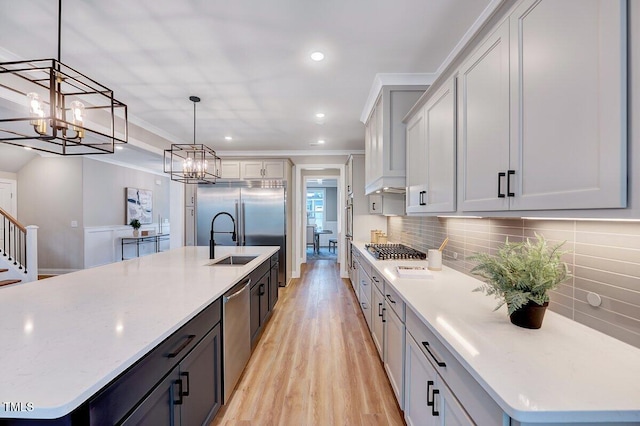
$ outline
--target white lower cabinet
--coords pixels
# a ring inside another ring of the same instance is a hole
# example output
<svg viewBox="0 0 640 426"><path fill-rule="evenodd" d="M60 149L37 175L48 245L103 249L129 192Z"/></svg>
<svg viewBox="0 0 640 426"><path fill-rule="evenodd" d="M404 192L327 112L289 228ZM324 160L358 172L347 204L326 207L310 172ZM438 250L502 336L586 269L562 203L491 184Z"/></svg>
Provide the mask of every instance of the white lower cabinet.
<svg viewBox="0 0 640 426"><path fill-rule="evenodd" d="M458 426L475 424L464 410L435 369L411 334L407 332L406 337L405 403L404 408L405 419L408 425L413 426L422 425L426 426L437 425Z"/></svg>
<svg viewBox="0 0 640 426"><path fill-rule="evenodd" d="M483 425L502 425L504 421L504 413L501 408L435 335L429 328L411 309L406 308L405 381L405 417L408 424L468 425L472 424ZM424 418L435 421L435 423L424 423Z"/></svg>
<svg viewBox="0 0 640 426"><path fill-rule="evenodd" d="M365 271L362 265L360 265L358 275L360 286L359 284L359 289L358 296L361 308L369 329L371 330L372 326L372 316L370 300L371 300L371 288L372 284L370 279L368 275Z"/></svg>
<svg viewBox="0 0 640 426"><path fill-rule="evenodd" d="M385 345L385 338L384 334L385 322L385 317L388 315L385 310L384 296L380 290L374 285L372 289L372 325L371 334L379 355L384 361L383 354L383 349Z"/></svg>
<svg viewBox="0 0 640 426"><path fill-rule="evenodd" d="M384 312L384 356L383 354L384 367L400 407L404 408L404 386L405 324L398 316L393 309L385 308Z"/></svg>

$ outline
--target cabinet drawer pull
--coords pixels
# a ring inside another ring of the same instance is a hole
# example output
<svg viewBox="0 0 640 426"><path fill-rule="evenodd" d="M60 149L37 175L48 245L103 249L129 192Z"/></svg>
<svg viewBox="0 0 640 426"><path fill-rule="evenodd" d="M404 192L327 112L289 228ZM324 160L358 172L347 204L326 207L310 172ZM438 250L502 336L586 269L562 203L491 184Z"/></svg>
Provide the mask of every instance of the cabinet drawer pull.
<svg viewBox="0 0 640 426"><path fill-rule="evenodd" d="M391 302L391 303L396 304L396 301L394 301L390 294L386 294L387 299Z"/></svg>
<svg viewBox="0 0 640 426"><path fill-rule="evenodd" d="M515 195L515 193L511 192L511 176L514 175L515 175L515 170L508 170L507 175L508 173L507 182L507 196L510 197L514 197Z"/></svg>
<svg viewBox="0 0 640 426"><path fill-rule="evenodd" d="M426 203L424 200L424 196L426 193L426 191L420 191L419 194L419 205L423 206L427 204Z"/></svg>
<svg viewBox="0 0 640 426"><path fill-rule="evenodd" d="M375 206L376 204L374 201L372 204L372 210L375 211L376 210Z"/></svg>
<svg viewBox="0 0 640 426"><path fill-rule="evenodd" d="M430 407L434 405L434 400L432 399L430 399L430 391L431 391L430 387L433 386L434 386L434 381L429 380L428 382L427 380L427 406L431 406Z"/></svg>
<svg viewBox="0 0 640 426"><path fill-rule="evenodd" d="M506 176L506 173L502 172L499 172L498 175L498 198L505 198L505 194L501 192L501 182L502 178Z"/></svg>
<svg viewBox="0 0 640 426"><path fill-rule="evenodd" d="M374 282L379 283L379 279L378 281L377 277L373 276L372 279Z"/></svg>
<svg viewBox="0 0 640 426"><path fill-rule="evenodd" d="M385 323L386 321L385 316L386 308L383 308L382 311L382 323Z"/></svg>
<svg viewBox="0 0 640 426"><path fill-rule="evenodd" d="M383 316L382 311L382 305L384 304L380 303L378 304L379 306L379 310L378 314L380 318L381 317Z"/></svg>
<svg viewBox="0 0 640 426"><path fill-rule="evenodd" d="M429 354L433 359L439 367L446 367L446 363L438 360L431 351L429 343L425 341L426 342L422 342L423 345Z"/></svg>
<svg viewBox="0 0 640 426"><path fill-rule="evenodd" d="M368 309L366 303L362 302L361 305L363 309Z"/></svg>
<svg viewBox="0 0 640 426"><path fill-rule="evenodd" d="M436 410L436 403L435 405L436 399L436 395L440 394L439 390L434 388L433 391L433 399L431 407L432 407L432 415L435 416L439 416L439 411Z"/></svg>
<svg viewBox="0 0 640 426"><path fill-rule="evenodd" d="M259 295L261 296L265 295L265 284L260 284L259 287Z"/></svg>
<svg viewBox="0 0 640 426"><path fill-rule="evenodd" d="M183 403L183 392L182 381L183 380L179 379L174 381L175 382L173 383L178 385L178 390L177 395L178 399L173 401L174 405L182 405Z"/></svg>
<svg viewBox="0 0 640 426"><path fill-rule="evenodd" d="M189 373L187 372L183 372L179 374L181 375L179 376L187 378L186 379L186 390L183 390L185 391L181 393L181 396L189 396L189 387L190 389L189 380ZM183 381L181 380L180 380L181 382Z"/></svg>
<svg viewBox="0 0 640 426"><path fill-rule="evenodd" d="M196 336L197 335L188 335L185 341L173 352L168 354L167 357L169 358L173 358L177 357L179 353L187 347Z"/></svg>

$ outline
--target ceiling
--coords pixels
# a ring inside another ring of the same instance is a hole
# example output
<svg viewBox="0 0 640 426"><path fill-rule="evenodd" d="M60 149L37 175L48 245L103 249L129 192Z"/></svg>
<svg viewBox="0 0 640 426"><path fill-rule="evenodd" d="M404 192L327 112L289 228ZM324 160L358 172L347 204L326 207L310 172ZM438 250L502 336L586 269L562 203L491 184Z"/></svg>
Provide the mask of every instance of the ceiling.
<svg viewBox="0 0 640 426"><path fill-rule="evenodd" d="M360 117L377 73L436 73L475 21L497 0L332 0L318 1L296 0L244 0L230 1L208 0L113 0L109 1L63 0L61 61L116 91L115 97L128 105L130 121L161 137L145 137L144 144L161 149L168 149L168 142L183 143L193 141L193 105L188 98L195 94L202 99L197 108L197 142L206 144L219 152L277 152L306 151L310 154L364 150L364 129ZM50 0L0 0L0 61L57 57L57 2ZM311 61L310 53L321 50L326 56L322 62ZM326 114L324 119L315 118L317 111ZM309 145L320 139L327 142L322 145Z"/></svg>

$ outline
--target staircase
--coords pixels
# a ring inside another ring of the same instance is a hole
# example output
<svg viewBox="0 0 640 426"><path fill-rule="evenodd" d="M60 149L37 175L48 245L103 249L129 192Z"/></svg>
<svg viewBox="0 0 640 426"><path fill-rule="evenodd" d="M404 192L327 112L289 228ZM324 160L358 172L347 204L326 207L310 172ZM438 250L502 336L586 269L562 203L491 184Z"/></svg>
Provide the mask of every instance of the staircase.
<svg viewBox="0 0 640 426"><path fill-rule="evenodd" d="M4 269L0 269L0 287L18 283L22 282L22 280L18 279L1 279L3 278L3 274L9 271L7 268L2 268Z"/></svg>
<svg viewBox="0 0 640 426"><path fill-rule="evenodd" d="M25 226L21 224L7 212L0 208L0 287L37 280L37 226Z"/></svg>

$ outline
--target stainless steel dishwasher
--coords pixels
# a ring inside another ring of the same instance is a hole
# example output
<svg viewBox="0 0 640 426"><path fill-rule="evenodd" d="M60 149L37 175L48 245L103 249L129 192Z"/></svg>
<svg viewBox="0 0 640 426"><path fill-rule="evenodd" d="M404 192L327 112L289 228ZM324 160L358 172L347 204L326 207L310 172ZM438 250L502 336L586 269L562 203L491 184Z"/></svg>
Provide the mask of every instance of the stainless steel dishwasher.
<svg viewBox="0 0 640 426"><path fill-rule="evenodd" d="M223 404L226 404L232 393L245 366L250 358L251 352L250 319L250 290L251 278L247 278L240 283L231 288L223 297L223 367L224 371L223 382Z"/></svg>

